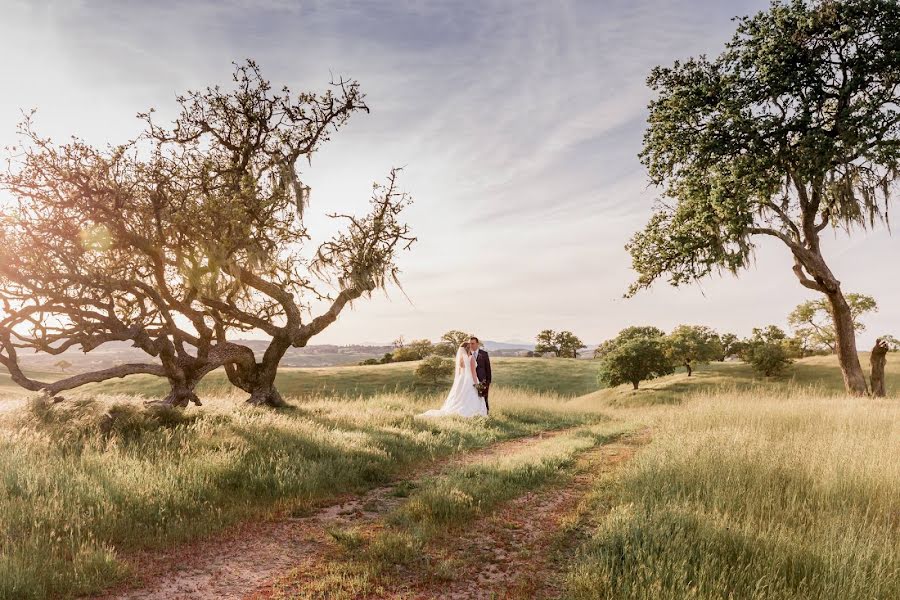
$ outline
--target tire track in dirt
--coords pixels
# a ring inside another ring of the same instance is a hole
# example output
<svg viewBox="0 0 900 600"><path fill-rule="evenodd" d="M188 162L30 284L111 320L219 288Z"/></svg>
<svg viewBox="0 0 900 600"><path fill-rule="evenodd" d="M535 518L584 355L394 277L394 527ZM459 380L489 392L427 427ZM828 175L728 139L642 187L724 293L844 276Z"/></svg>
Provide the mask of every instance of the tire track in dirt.
<svg viewBox="0 0 900 600"><path fill-rule="evenodd" d="M571 546L573 537L569 524L577 521L579 505L600 478L620 468L649 440L649 430L645 429L596 446L580 454L568 477L517 497L483 517L430 538L425 547L423 556L412 565L397 565L390 572L371 581L368 589L352 597L370 600L393 598L440 599L552 598L560 594L559 566L553 562L563 546ZM342 552L331 543L315 556L308 557L294 568L303 575L283 588L277 583L275 596L292 598L325 597L321 590L314 592L307 589L308 584L317 589L317 579L329 571L328 560L342 562ZM385 526L382 520L352 523L356 532L375 534ZM269 590L261 589L252 599L271 598Z"/></svg>
<svg viewBox="0 0 900 600"><path fill-rule="evenodd" d="M141 587L134 589L116 588L93 598L101 600L211 600L243 598L262 588L266 582L297 565L313 560L331 547L329 529L349 526L362 527L375 523L404 500L397 492L399 486L422 478L439 474L445 470L492 457L517 453L542 440L565 434L584 425L541 432L530 436L497 442L487 447L444 458L407 472L389 484L372 489L360 495L345 496L343 500L320 509L310 516L281 518L239 524L209 538L181 545L164 552L138 552L129 557L128 561Z"/></svg>
<svg viewBox="0 0 900 600"><path fill-rule="evenodd" d="M580 502L591 490L598 479L622 467L649 439L649 430L643 430L585 452L579 458L573 476L562 484L527 493L514 500L498 511L472 524L464 531L445 536L431 545L434 560L450 561L458 565L449 581L403 582L403 588L416 590L409 598L440 598L449 600L555 598L561 594L559 568L554 563L555 550L567 534L567 523L576 513Z"/></svg>

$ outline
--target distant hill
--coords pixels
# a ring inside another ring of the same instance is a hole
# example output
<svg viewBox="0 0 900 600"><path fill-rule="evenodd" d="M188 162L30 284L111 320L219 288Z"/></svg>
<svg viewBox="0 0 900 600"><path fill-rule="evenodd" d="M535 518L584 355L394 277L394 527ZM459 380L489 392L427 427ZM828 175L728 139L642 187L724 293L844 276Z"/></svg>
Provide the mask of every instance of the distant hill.
<svg viewBox="0 0 900 600"><path fill-rule="evenodd" d="M126 362L159 362L127 342L115 341L104 344L87 354L77 349L71 349L59 355L34 354L30 355L20 355L21 362L27 369L52 372L58 372L57 362L64 360L72 364L66 372L75 373L105 368ZM322 367L355 365L368 359L379 358L394 349L390 344L355 344L347 345L318 344L300 348L289 348L280 365L287 367ZM482 343L488 351L499 357L519 356L535 348L533 344L486 340ZM239 339L233 341L248 347L261 359L269 341L261 339ZM581 352L580 357L587 358L592 356L591 348Z"/></svg>
<svg viewBox="0 0 900 600"><path fill-rule="evenodd" d="M487 351L506 350L524 350L526 351L534 349L534 344L514 343L499 342L488 340L486 340L482 343Z"/></svg>

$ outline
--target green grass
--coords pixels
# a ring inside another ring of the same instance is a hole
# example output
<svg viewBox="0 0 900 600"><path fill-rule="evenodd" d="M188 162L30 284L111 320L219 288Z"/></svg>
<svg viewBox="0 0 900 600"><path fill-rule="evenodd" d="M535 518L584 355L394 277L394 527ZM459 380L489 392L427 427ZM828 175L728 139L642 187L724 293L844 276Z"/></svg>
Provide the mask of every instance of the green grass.
<svg viewBox="0 0 900 600"><path fill-rule="evenodd" d="M767 378L755 373L748 364L741 362L715 362L705 365L698 365L690 378L683 369L670 376L642 382L638 390L633 390L630 384L596 391L579 399L585 405L596 403L621 407L673 404L681 403L684 399L701 392L760 390L764 392L778 391L787 393L798 388L810 389L823 396L845 395L843 381L835 356L818 356L795 361L783 376L775 378ZM900 389L900 353L890 353L886 369L886 384L889 396L896 397ZM861 361L868 376L868 353L862 353Z"/></svg>
<svg viewBox="0 0 900 600"><path fill-rule="evenodd" d="M239 398L222 398L191 411L142 411L132 398L83 399L50 406L34 400L27 409L7 413L0 424L0 516L0 598L66 597L96 591L128 574L120 556L138 548L160 548L206 535L233 522L281 509L301 514L339 494L384 483L412 465L501 440L545 430L593 422L599 415L571 409L559 398L498 389L494 397L494 415L489 419L416 419L413 414L440 402L440 397L416 398L392 394L361 400L314 399L294 408L276 411L244 406Z"/></svg>
<svg viewBox="0 0 900 600"><path fill-rule="evenodd" d="M601 482L592 498L595 526L567 572L567 597L582 599L825 599L887 599L900 597L900 429L900 404L895 400L856 399L797 388L735 392L708 391L657 418L653 443L619 474Z"/></svg>
<svg viewBox="0 0 900 600"><path fill-rule="evenodd" d="M557 427L595 425L604 413L655 426L655 442L633 463L595 492L593 536L570 563L569 595L580 598L747 598L888 597L898 591L898 443L898 400L846 399L833 356L800 360L783 379L765 380L740 363L717 363L643 384L636 393L625 387L597 391L594 361L496 358L491 419L416 420L414 413L440 404L447 386L429 387L415 383L413 363L380 366L283 370L279 384L286 396L304 400L291 409L275 411L244 406L242 393L226 390L222 374L215 374L200 392L209 403L186 411L143 411L133 393L160 396L164 388L158 380L137 377L108 383L59 405L22 407L22 392L0 380L0 391L20 399L0 403L0 598L64 597L97 591L129 575L122 557L136 549L161 548L207 535L231 523L281 510L303 515L340 494L381 484L416 464L497 441ZM364 543L349 532L334 532L342 546L366 553L369 567L414 558L432 533L457 527L528 489L552 480L554 469L597 440L568 433L509 463L474 464L416 486L398 486L396 495L410 499L384 536ZM897 353L888 357L888 392L900 389ZM526 390L561 389L561 397Z"/></svg>
<svg viewBox="0 0 900 600"><path fill-rule="evenodd" d="M622 421L604 421L542 440L509 455L489 456L475 462L461 465L441 474L427 478L402 491L406 501L385 517L386 527L367 538L353 528L331 531L331 535L344 552L342 558L325 565L324 572L312 578L301 572L291 573L275 585L274 598L315 597L349 600L379 587L395 568L412 567L422 576L440 578L444 563L431 563L424 549L434 535L451 535L477 518L489 514L504 503L523 494L568 478L579 454L618 437L633 427Z"/></svg>
<svg viewBox="0 0 900 600"><path fill-rule="evenodd" d="M436 385L420 382L415 375L415 369L420 364L416 361L383 365L316 368L281 368L278 375L277 386L285 397L367 397L387 393L410 393L429 396L449 389L449 380ZM492 363L494 385L570 397L581 395L597 389L596 362L588 360L560 359L494 358ZM124 378L86 386L81 389L93 394L133 395L161 398L167 393L166 381L153 376L135 375ZM208 398L230 393L231 387L222 369L207 375L199 387L199 396ZM0 393L22 393L21 388L14 387L6 374L0 376ZM60 373L41 374L48 380L59 379Z"/></svg>

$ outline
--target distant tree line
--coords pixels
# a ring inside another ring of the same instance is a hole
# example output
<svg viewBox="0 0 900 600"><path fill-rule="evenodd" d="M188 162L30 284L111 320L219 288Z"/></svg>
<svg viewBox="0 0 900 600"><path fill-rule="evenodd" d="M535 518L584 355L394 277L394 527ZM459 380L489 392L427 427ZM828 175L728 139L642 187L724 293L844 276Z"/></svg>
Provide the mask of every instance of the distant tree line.
<svg viewBox="0 0 900 600"><path fill-rule="evenodd" d="M614 386L629 383L637 390L641 382L673 373L676 367L684 367L688 376L692 376L696 365L733 358L742 360L763 376L772 377L782 375L795 359L835 351L827 344L834 332L829 330L827 319L821 319L821 313L828 313L828 304L819 301L799 305L788 320L795 325L795 333L791 337L782 329L774 325L753 329L751 335L743 339L732 333L720 334L708 327L695 325L680 325L667 334L654 326L635 326L624 329L614 338L600 344L593 355L600 360L599 380L605 385ZM900 350L900 342L891 335L879 337L872 355L872 370L873 394L884 395L883 376L883 357L887 352ZM877 308L874 300L867 296L848 294L853 306L859 307L854 313L854 326L858 332L865 328L858 317Z"/></svg>

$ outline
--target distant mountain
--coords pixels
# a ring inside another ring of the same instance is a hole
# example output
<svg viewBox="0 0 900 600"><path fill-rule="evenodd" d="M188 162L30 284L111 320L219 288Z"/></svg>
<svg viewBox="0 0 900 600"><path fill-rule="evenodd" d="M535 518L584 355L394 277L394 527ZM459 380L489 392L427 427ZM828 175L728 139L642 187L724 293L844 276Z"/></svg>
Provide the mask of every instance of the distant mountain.
<svg viewBox="0 0 900 600"><path fill-rule="evenodd" d="M495 341L485 340L483 344L486 350L490 351L497 350L534 350L534 344L497 342Z"/></svg>

